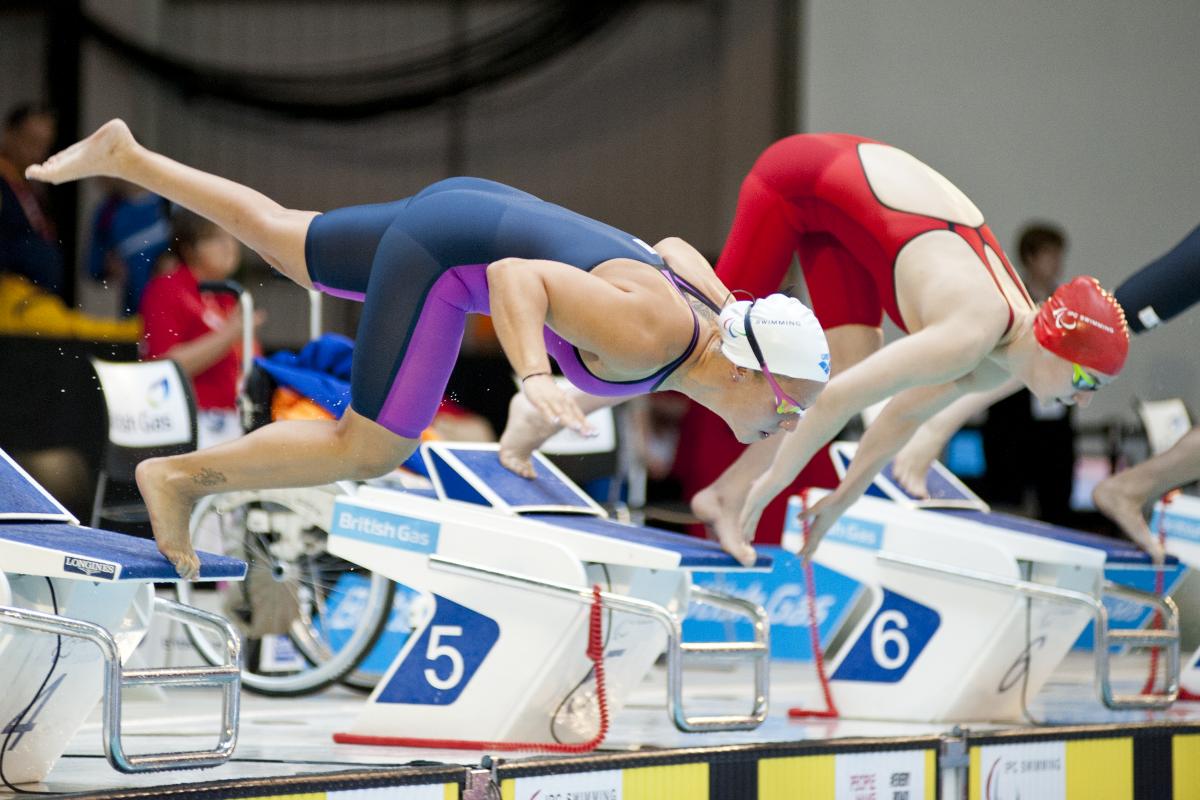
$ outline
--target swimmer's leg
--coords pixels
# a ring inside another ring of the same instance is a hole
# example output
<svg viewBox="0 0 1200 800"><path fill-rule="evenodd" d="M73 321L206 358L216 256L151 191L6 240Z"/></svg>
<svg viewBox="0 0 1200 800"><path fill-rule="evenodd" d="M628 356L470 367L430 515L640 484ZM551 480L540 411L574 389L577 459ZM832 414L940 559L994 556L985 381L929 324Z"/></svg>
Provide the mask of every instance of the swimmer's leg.
<svg viewBox="0 0 1200 800"><path fill-rule="evenodd" d="M25 174L30 178L57 184L92 176L110 176L127 180L187 208L219 225L256 252L275 268L305 288L312 288L305 261L304 248L308 225L317 212L287 209L253 189L181 164L137 144L123 120L111 120L87 138L54 155L42 164L29 167Z"/></svg>
<svg viewBox="0 0 1200 800"><path fill-rule="evenodd" d="M204 495L230 491L320 485L340 480L360 480L384 474L399 465L415 450L420 441L399 436L349 408L340 421L283 421L272 423L231 442L196 452L144 461L136 469L137 483L146 502L158 548L174 565L182 577L195 578L199 564L189 536L189 517L193 504Z"/></svg>
<svg viewBox="0 0 1200 800"><path fill-rule="evenodd" d="M740 530L739 519L743 499L747 496L754 480L769 469L782 437L777 436L749 445L734 463L728 467L714 483L697 493L691 503L693 513L703 523L728 552L743 561L752 560L753 555ZM869 356L883 345L882 329L865 325L842 325L825 331L831 354L832 376Z"/></svg>
<svg viewBox="0 0 1200 800"><path fill-rule="evenodd" d="M1143 515L1143 509L1147 503L1174 488L1200 479L1200 427L1194 427L1170 449L1135 466L1114 475L1099 483L1093 491L1093 499L1098 509L1115 522L1140 547L1158 558L1162 555L1156 538L1150 530Z"/></svg>

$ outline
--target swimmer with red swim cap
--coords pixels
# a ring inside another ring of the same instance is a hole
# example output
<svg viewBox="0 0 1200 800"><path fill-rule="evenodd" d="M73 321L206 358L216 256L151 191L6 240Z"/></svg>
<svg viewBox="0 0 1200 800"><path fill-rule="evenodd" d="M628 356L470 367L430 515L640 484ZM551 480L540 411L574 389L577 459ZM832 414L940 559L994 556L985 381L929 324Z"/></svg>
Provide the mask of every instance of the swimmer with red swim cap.
<svg viewBox="0 0 1200 800"><path fill-rule="evenodd" d="M1120 372L1128 353L1129 331L1123 310L1112 295L1104 290L1094 277L1081 276L1058 288L1039 310L1033 321L1033 333L1043 348L1074 364L1073 379L1078 387L1091 387L1110 380Z"/></svg>
<svg viewBox="0 0 1200 800"><path fill-rule="evenodd" d="M717 266L727 284L757 292L781 280L794 254L799 259L814 311L826 331L834 371L829 384L795 429L779 441L753 444L710 487L693 498L693 508L735 555L746 560L763 511L819 453L855 414L881 401L890 400L864 436L848 474L831 494L809 509L809 534L805 555L810 555L832 523L864 492L879 471L924 422L968 395L1027 387L1044 402L1088 405L1092 393L1117 375L1128 353L1128 333L1121 308L1093 279L1076 280L1061 290L1042 308L1036 307L976 205L946 178L909 153L884 143L846 134L804 134L783 139L764 151L743 184L733 228ZM881 324L884 313L908 335L884 345Z"/></svg>

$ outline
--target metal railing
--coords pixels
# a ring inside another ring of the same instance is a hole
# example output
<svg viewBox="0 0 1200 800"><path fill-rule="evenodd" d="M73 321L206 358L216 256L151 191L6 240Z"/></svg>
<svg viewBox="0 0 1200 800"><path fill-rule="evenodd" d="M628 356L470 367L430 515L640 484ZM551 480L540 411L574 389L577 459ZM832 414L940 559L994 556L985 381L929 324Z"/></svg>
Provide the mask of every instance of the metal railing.
<svg viewBox="0 0 1200 800"><path fill-rule="evenodd" d="M1083 592L956 567L925 559L880 551L879 560L891 565L918 571L932 572L959 580L1006 590L1041 600L1086 607L1093 617L1095 630L1094 652L1095 660L1095 678L1100 699L1108 708L1116 710L1166 708L1178 699L1180 667L1179 617L1177 607L1171 599L1139 591L1104 581L1099 598ZM1163 693L1121 694L1113 691L1111 674L1112 664L1110 648L1117 645L1140 649L1162 647L1166 650L1164 670L1166 684ZM1157 608L1163 619L1163 628L1159 630L1116 630L1108 628L1108 614L1103 602L1106 595Z"/></svg>
<svg viewBox="0 0 1200 800"><path fill-rule="evenodd" d="M666 633L668 713L678 729L685 732L753 730L765 720L768 708L769 658L769 621L767 613L761 606L742 599L693 586L689 589L693 600L716 606L747 618L754 629L754 641L725 643L686 643L682 641L681 625L676 616L659 604L610 592L600 592L602 602L611 609L648 618L658 622ZM754 699L750 713L743 715L692 716L686 712L683 695L685 661L695 662L704 660L751 661L754 667ZM536 591L589 604L594 600L592 588L555 582L434 555L428 557L433 568L472 576L502 584Z"/></svg>
<svg viewBox="0 0 1200 800"><path fill-rule="evenodd" d="M155 598L155 611L180 622L210 629L224 641L225 664L205 667L172 667L124 670L116 641L107 629L98 624L54 614L6 606L0 607L0 624L89 641L99 649L104 661L103 716L103 745L107 759L114 768L129 773L216 766L228 760L236 745L238 726L242 656L240 637L231 624L222 617L163 598ZM125 752L121 739L122 713L122 688L136 685L181 686L199 688L221 688L223 695L221 726L216 747L208 750L166 752L131 755Z"/></svg>

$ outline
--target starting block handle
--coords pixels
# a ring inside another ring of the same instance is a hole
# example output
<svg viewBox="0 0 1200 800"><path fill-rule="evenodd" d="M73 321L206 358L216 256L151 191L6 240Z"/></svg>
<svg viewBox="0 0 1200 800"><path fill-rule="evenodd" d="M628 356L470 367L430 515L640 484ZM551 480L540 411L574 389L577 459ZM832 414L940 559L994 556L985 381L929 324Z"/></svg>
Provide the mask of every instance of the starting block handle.
<svg viewBox="0 0 1200 800"><path fill-rule="evenodd" d="M155 612L182 623L206 629L216 634L224 644L225 657L223 665L209 667L164 668L123 671L118 660L116 664L116 691L109 682L112 671L106 672L104 743L106 755L115 768L126 773L179 769L187 769L218 765L228 760L236 745L240 704L240 686L242 657L240 637L231 624L222 617L165 598L155 597ZM129 685L166 685L221 689L223 697L221 726L217 746L209 750L187 751L126 755L121 742L121 689Z"/></svg>
<svg viewBox="0 0 1200 800"><path fill-rule="evenodd" d="M689 591L689 600L714 606L744 618L750 622L755 636L752 642L680 643L676 646L668 645L668 697L671 716L678 730L689 732L697 732L721 730L753 730L765 720L768 710L769 660L769 615L760 605L741 598L693 585ZM691 716L686 713L683 697L684 676L683 669L685 659L689 661L751 661L754 667L754 701L751 712L746 715Z"/></svg>
<svg viewBox="0 0 1200 800"><path fill-rule="evenodd" d="M1154 641L1145 641L1146 634L1125 635L1109 630L1107 610L1102 601L1089 594L950 566L931 561L898 554L880 552L876 558L890 566L935 573L960 580L1016 592L1027 597L1087 607L1093 615L1096 637L1093 649L1096 662L1097 686L1101 701L1110 709L1166 708L1178 698L1180 669L1178 608L1171 599L1105 581L1101 596L1111 596L1158 608L1164 621L1164 630L1155 634ZM1166 691L1158 694L1116 694L1112 690L1110 645L1123 643L1122 638L1127 639L1130 646L1164 646L1167 650L1166 671Z"/></svg>
<svg viewBox="0 0 1200 800"><path fill-rule="evenodd" d="M1143 631L1107 630L1107 614L1103 614L1105 624L1101 625L1101 615L1097 615L1094 647L1101 699L1107 707L1115 709L1161 709L1169 706L1178 699L1180 686L1180 640L1178 608L1171 598L1141 591L1106 580L1103 585L1103 595L1157 608L1164 627L1157 631ZM1165 684L1164 691L1157 693L1132 694L1114 693L1111 685L1109 648L1115 644L1135 649L1162 647L1166 650L1164 669Z"/></svg>
<svg viewBox="0 0 1200 800"><path fill-rule="evenodd" d="M699 647L683 643L680 621L665 608L655 603L608 592L600 592L604 607L649 618L663 626L667 636L667 689L669 712L676 727L683 732L698 732L719 730L749 730L757 728L767 716L767 689L769 681L769 616L761 606L736 597L693 586L690 590L691 599L717 606L749 619L754 629L755 641ZM689 659L715 658L722 660L751 658L755 667L755 701L750 715L689 716L683 707L683 669L685 657ZM553 582L435 555L429 557L430 566L435 569L470 575L499 583L588 603L594 600L593 592L586 587Z"/></svg>
<svg viewBox="0 0 1200 800"><path fill-rule="evenodd" d="M155 598L155 610L177 620L213 630L225 640L226 662L220 666L131 670L127 681L122 666L119 648L111 633L101 625L48 613L12 607L0 607L0 623L30 630L84 640L97 646L104 661L104 693L103 744L107 759L114 768L127 773L215 766L228 760L236 744L240 694L241 648L240 639L230 623L215 615L162 598ZM223 691L222 729L217 747L209 750L127 755L121 742L122 700L121 691L126 685L183 685L195 687L220 687Z"/></svg>

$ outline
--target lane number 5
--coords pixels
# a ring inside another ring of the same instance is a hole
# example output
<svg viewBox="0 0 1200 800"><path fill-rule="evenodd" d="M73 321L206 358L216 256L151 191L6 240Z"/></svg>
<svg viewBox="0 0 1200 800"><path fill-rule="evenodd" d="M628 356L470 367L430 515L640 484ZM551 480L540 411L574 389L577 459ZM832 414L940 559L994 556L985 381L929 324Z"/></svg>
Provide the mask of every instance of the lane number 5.
<svg viewBox="0 0 1200 800"><path fill-rule="evenodd" d="M450 673L444 678L440 677L436 669L430 667L424 668L424 675L429 685L439 691L450 690L457 686L463 678L464 670L464 661L461 652L452 645L443 643L442 638L462 637L463 631L462 626L446 625L434 625L431 629L425 658L430 662L436 662L443 657L450 660Z"/></svg>

